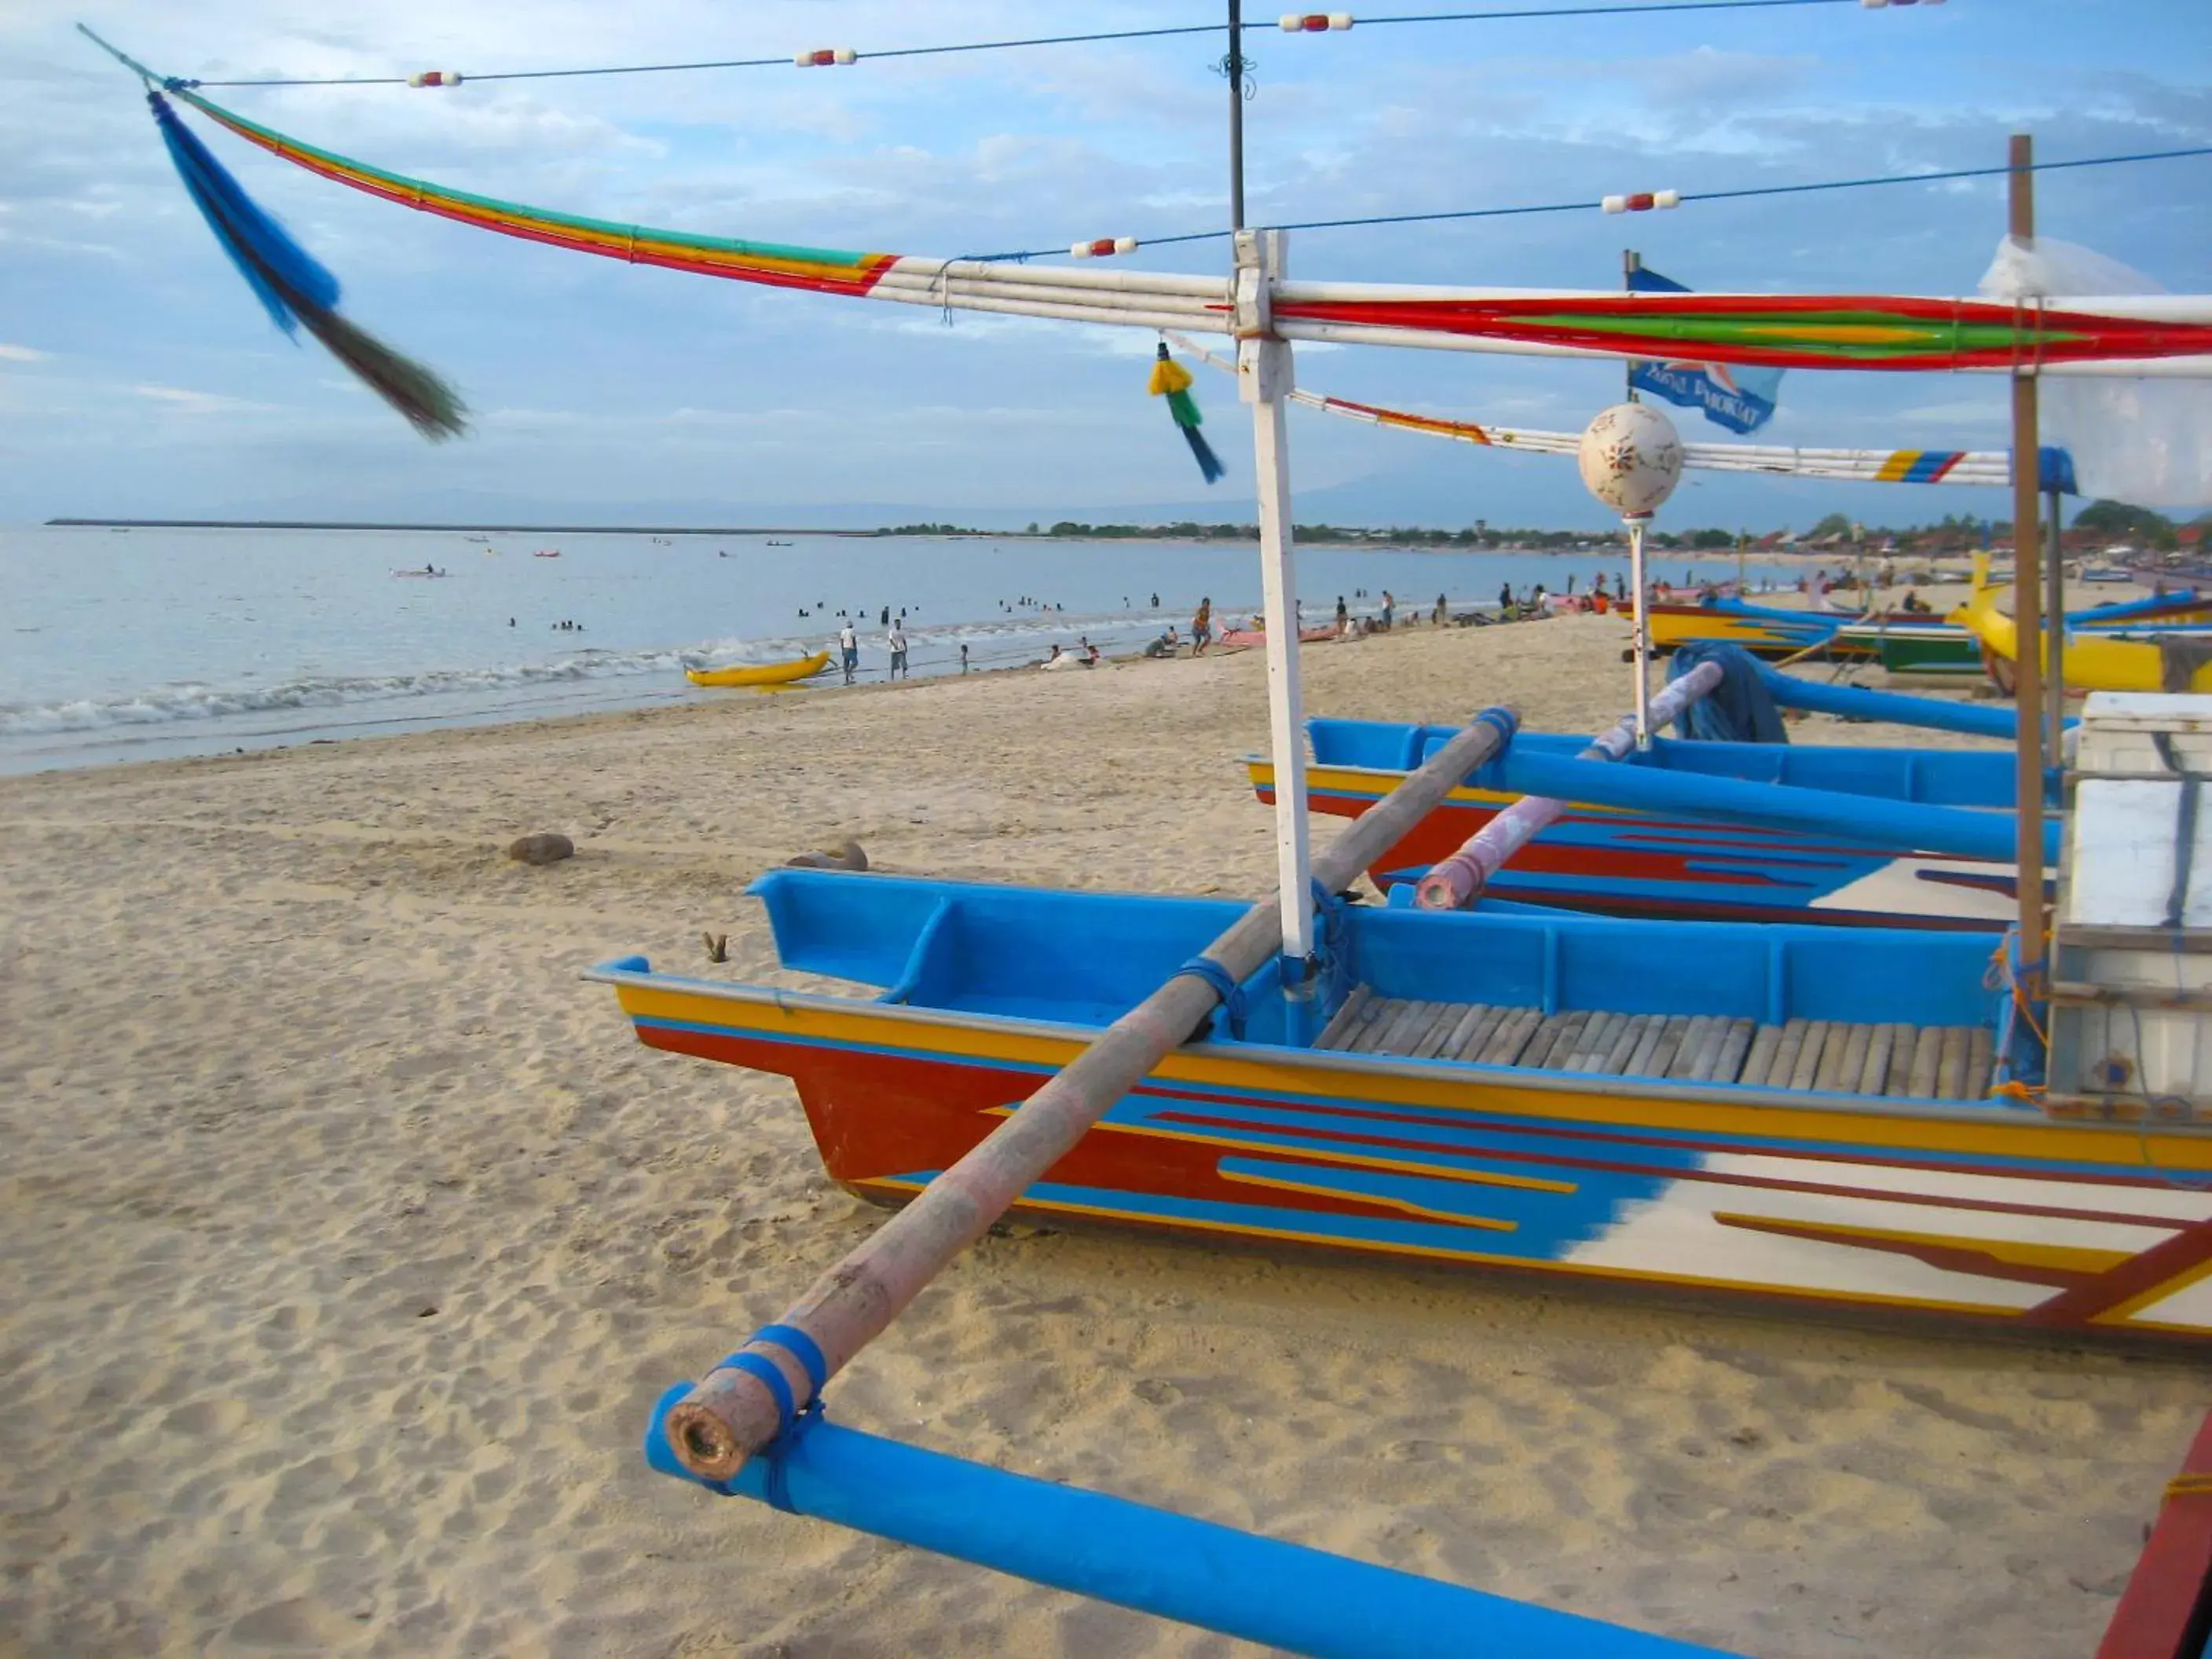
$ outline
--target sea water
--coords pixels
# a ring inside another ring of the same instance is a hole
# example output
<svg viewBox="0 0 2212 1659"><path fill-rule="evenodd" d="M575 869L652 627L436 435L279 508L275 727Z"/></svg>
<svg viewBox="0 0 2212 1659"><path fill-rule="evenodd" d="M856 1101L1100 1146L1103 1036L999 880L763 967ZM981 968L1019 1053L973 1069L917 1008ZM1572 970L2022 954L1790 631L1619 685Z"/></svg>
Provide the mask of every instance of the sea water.
<svg viewBox="0 0 2212 1659"><path fill-rule="evenodd" d="M787 538L617 533L467 536L459 532L0 528L0 771L24 771L748 695L690 688L684 668L787 659L833 645L845 612L861 635L861 679L879 682L889 666L882 613L904 614L915 675L959 673L963 644L973 671L1021 666L1086 638L1109 655L1139 648L1172 623L1183 637L1200 598L1212 599L1217 628L1248 623L1261 592L1255 544L794 533ZM1428 613L1440 592L1456 611L1494 604L1500 585L1583 589L1625 562L1617 554L1468 553L1321 546L1298 550L1298 580L1308 624L1332 618L1339 594L1356 615L1373 614L1393 590L1401 615ZM1662 559L1654 576L1691 574ZM842 686L833 672L807 695Z"/></svg>

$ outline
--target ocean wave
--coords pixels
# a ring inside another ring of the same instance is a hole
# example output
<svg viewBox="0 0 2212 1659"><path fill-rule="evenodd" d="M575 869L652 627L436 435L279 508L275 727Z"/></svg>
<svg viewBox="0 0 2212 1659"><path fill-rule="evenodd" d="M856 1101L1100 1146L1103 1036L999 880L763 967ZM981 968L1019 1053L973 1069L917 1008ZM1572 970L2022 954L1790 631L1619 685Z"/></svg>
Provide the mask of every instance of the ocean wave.
<svg viewBox="0 0 2212 1659"><path fill-rule="evenodd" d="M678 673L685 668L777 661L823 649L836 643L831 634L704 641L690 645L627 651L586 647L540 662L381 675L305 675L264 685L223 685L192 680L110 696L0 706L0 735L26 736L161 725L280 711L313 709L451 695L491 694L605 678ZM1004 658L1054 640L1069 641L1087 631L1103 647L1158 628L1146 618L1054 616L909 628L918 664L931 657L930 647L956 648L963 641L987 647L973 653L978 664ZM883 655L882 629L861 634L864 662Z"/></svg>
<svg viewBox="0 0 2212 1659"><path fill-rule="evenodd" d="M0 734L29 734L91 730L113 726L161 724L282 710L333 708L362 702L545 686L601 678L673 672L698 663L718 649L711 646L689 649L661 649L627 653L588 649L539 663L375 676L305 676L260 686L225 686L191 681L105 697L89 697L0 707ZM732 653L755 647L759 642L731 642Z"/></svg>

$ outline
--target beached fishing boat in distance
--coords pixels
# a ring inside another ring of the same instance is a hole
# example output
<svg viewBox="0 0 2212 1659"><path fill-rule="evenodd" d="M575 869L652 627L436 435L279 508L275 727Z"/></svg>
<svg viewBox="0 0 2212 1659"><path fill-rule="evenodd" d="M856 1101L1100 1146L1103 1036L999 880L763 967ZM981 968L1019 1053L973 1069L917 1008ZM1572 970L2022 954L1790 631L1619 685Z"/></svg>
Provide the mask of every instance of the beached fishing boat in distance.
<svg viewBox="0 0 2212 1659"><path fill-rule="evenodd" d="M1959 623L1924 611L1867 615L1854 611L1804 611L1751 605L1724 598L1708 603L1653 603L1650 608L1653 648L1665 654L1692 642L1733 642L1770 659L1814 653L1832 660L1877 662L1896 673L1980 675L1984 663L1980 641ZM2186 592L2123 601L2072 612L2069 626L2085 628L2212 621L2212 605Z"/></svg>
<svg viewBox="0 0 2212 1659"><path fill-rule="evenodd" d="M2160 617L2132 627L2067 629L2059 658L2067 688L2090 691L2154 692L2212 692L2212 625L2174 623ZM1987 586L1979 571L1971 597L1951 617L1986 650L1994 674L2008 669L2016 661L2019 647L2014 618L1996 609L1996 588ZM2051 654L2047 640L2040 654L2047 673Z"/></svg>
<svg viewBox="0 0 2212 1659"><path fill-rule="evenodd" d="M705 687L761 687L785 685L801 681L823 671L830 665L832 653L827 649L800 659L767 664L736 665L714 670L686 669L686 678L692 684Z"/></svg>
<svg viewBox="0 0 2212 1659"><path fill-rule="evenodd" d="M1831 641L1828 656L1874 661L1889 673L1916 676L1980 677L1984 671L1979 641L1960 626L1929 614L1903 621L1893 617L1846 623Z"/></svg>
<svg viewBox="0 0 2212 1659"><path fill-rule="evenodd" d="M1218 647L1231 650L1263 647L1267 642L1267 632L1261 628L1224 630L1215 642ZM1332 624L1300 628L1297 637L1302 643L1320 643L1336 640L1339 630Z"/></svg>
<svg viewBox="0 0 2212 1659"><path fill-rule="evenodd" d="M1847 619L1844 615L1755 605L1736 599L1718 599L1707 602L1650 601L1646 608L1652 650L1664 654L1692 641L1734 643L1764 657L1780 658L1808 651L1832 640ZM1630 603L1620 605L1618 614L1626 619L1633 616L1634 605Z"/></svg>
<svg viewBox="0 0 2212 1659"><path fill-rule="evenodd" d="M1213 1023L1169 1056L1016 1201L1031 1217L1120 1223L1223 1245L1316 1247L1361 1256L1781 1297L1814 1307L1917 1310L1978 1323L2212 1336L2212 1299L2198 1284L2212 1258L2212 1138L2166 1125L2063 1121L2000 1095L2016 1020L2006 991L1989 988L1986 936L1634 922L1584 916L1352 908L1329 915L1333 975L1303 1036L1270 958ZM1245 912L1236 902L1049 891L811 871L775 871L749 890L766 904L782 966L873 988L848 995L654 974L642 957L599 967L646 1045L792 1077L831 1177L872 1202L902 1204Z"/></svg>
<svg viewBox="0 0 2212 1659"><path fill-rule="evenodd" d="M538 550L533 554L533 557L550 559L558 558L562 556L559 550Z"/></svg>

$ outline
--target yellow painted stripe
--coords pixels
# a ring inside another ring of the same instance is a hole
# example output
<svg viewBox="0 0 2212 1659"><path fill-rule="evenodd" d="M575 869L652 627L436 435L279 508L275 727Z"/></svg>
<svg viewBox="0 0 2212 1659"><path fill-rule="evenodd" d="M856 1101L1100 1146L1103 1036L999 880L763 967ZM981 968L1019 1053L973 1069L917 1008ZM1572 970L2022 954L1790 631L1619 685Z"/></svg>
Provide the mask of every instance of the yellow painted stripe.
<svg viewBox="0 0 2212 1659"><path fill-rule="evenodd" d="M1894 452L1876 472L1875 480L1881 482L1899 482L1904 480L1923 452L1915 450Z"/></svg>
<svg viewBox="0 0 2212 1659"><path fill-rule="evenodd" d="M2212 1137L2144 1132L2126 1126L2064 1125L1994 1107L1985 1118L1942 1118L1818 1107L1540 1090L1474 1075L1418 1076L1186 1050L1171 1052L1152 1075L1156 1083L1200 1089L1297 1094L1314 1103L1396 1107L1659 1134L1739 1136L1762 1141L1818 1139L1871 1152L1896 1151L2109 1164L2112 1175L2212 1170ZM635 1016L704 1024L741 1036L860 1043L962 1060L1006 1062L1060 1069L1089 1046L1086 1040L896 1018L859 1004L823 1009L781 1001L751 1001L626 985L618 988L623 1007Z"/></svg>
<svg viewBox="0 0 2212 1659"><path fill-rule="evenodd" d="M1215 1172L1226 1182L1279 1190L1401 1211L1414 1216L1472 1229L1509 1232L1518 1231L1518 1224L1510 1220L1473 1216L1424 1205L1409 1200L1344 1190L1317 1182L1302 1182L1278 1175L1266 1175L1220 1169Z"/></svg>
<svg viewBox="0 0 2212 1659"><path fill-rule="evenodd" d="M1380 799L1398 785L1407 774L1371 769L1319 766L1308 769L1309 789ZM1453 788L1444 799L1449 805L1496 808L1511 805L1523 797L1516 793L1462 786ZM1275 775L1273 762L1255 757L1247 761L1248 776L1255 787L1273 788ZM1570 806L1578 815L1628 817L1649 816L1633 809L1613 808L1591 803L1571 802Z"/></svg>
<svg viewBox="0 0 2212 1659"><path fill-rule="evenodd" d="M1718 611L1692 616L1656 611L1651 617L1650 636L1655 647L1668 647L1697 641L1718 641L1740 643L1782 644L1793 643L1796 636L1781 631L1778 626L1753 617L1745 617Z"/></svg>
<svg viewBox="0 0 2212 1659"><path fill-rule="evenodd" d="M2212 1275L2212 1260L2196 1265L2094 1316L2091 1322L2100 1325L2126 1324L2130 1328L2177 1330L2197 1330L2203 1328L2151 1320L2136 1320L2132 1316L2136 1311L2151 1305Z"/></svg>

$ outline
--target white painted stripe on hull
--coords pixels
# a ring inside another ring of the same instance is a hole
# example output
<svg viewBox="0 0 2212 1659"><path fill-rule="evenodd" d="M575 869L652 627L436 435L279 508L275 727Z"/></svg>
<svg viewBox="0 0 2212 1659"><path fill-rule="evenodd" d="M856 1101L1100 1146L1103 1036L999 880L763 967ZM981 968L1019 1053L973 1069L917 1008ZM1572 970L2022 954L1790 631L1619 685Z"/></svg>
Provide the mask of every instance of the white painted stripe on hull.
<svg viewBox="0 0 2212 1659"><path fill-rule="evenodd" d="M1908 915L1916 915L1987 921L2000 926L2014 916L2013 898L2004 892L1938 879L1922 879L1919 872L2010 878L2012 866L1985 861L1899 858L1824 896L1814 898L1808 908Z"/></svg>
<svg viewBox="0 0 2212 1659"><path fill-rule="evenodd" d="M2212 1220L2212 1192L2192 1188L2128 1186L2100 1182L2073 1182L1757 1154L1712 1153L1704 1158L1704 1167L1711 1173L1782 1182L1823 1184L1940 1198L2137 1214L2148 1224Z"/></svg>
<svg viewBox="0 0 2212 1659"><path fill-rule="evenodd" d="M1715 1219L1715 1210L1747 1212L1744 1190L1680 1182L1662 1197L1630 1204L1601 1237L1573 1246L1560 1259L1568 1265L1600 1267L1643 1277L1662 1275L1693 1278L1755 1289L1821 1291L1854 1297L1882 1297L1963 1304L2010 1313L2033 1307L2056 1293L2052 1286L1946 1270L1893 1251L1864 1249L1724 1225Z"/></svg>

